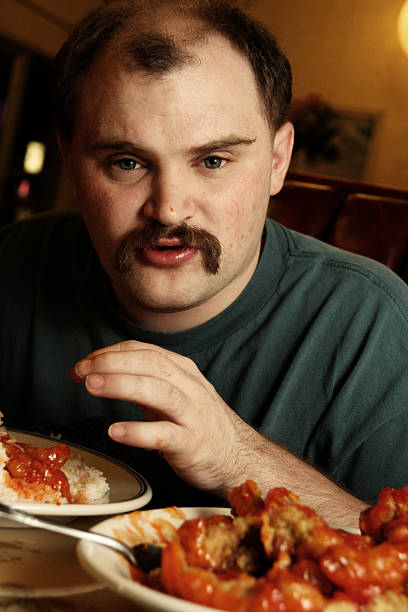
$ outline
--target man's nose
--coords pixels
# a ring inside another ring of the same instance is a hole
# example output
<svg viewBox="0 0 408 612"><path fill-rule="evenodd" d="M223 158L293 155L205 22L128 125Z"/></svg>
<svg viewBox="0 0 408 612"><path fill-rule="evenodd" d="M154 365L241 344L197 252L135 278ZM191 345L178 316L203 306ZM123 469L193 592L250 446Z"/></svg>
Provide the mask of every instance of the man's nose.
<svg viewBox="0 0 408 612"><path fill-rule="evenodd" d="M195 211L194 198L192 191L192 186L185 175L176 168L169 170L161 170L156 172L152 178L150 193L143 210L144 216L148 218L153 218L164 226L176 225L185 222L193 216Z"/></svg>

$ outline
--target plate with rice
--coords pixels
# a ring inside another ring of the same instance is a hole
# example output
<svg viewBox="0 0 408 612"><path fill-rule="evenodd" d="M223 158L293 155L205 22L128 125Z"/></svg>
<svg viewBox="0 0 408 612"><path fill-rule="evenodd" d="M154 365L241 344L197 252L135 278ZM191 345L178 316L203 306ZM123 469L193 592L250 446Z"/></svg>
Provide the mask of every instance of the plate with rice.
<svg viewBox="0 0 408 612"><path fill-rule="evenodd" d="M121 514L138 509L146 505L152 497L152 490L145 478L132 468L111 458L77 445L64 443L54 439L18 430L7 430L4 426L0 428L0 501L33 514L47 516L53 519L69 520L73 517ZM7 526L11 526L11 521L7 521Z"/></svg>

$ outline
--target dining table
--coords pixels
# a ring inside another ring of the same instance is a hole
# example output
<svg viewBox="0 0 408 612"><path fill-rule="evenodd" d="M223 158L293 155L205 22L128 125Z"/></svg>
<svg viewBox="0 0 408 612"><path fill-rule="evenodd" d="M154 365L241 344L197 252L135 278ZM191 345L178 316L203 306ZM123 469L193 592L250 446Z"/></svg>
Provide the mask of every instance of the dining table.
<svg viewBox="0 0 408 612"><path fill-rule="evenodd" d="M134 612L144 609L95 580L81 566L76 551L78 540L71 537L35 528L22 527L10 524L0 526L0 611L15 612L106 612ZM106 517L80 517L70 521L69 525L82 529L88 529Z"/></svg>

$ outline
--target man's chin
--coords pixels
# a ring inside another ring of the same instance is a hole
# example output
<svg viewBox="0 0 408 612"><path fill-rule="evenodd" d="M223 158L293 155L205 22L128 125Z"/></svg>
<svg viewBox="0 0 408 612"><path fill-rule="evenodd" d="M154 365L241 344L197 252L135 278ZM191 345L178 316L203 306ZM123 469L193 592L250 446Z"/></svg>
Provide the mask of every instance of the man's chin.
<svg viewBox="0 0 408 612"><path fill-rule="evenodd" d="M154 283L145 289L139 284L136 288L126 283L120 283L119 285L115 284L113 288L119 303L120 303L127 313L132 314L134 319L138 313L145 312L145 313L168 314L174 313L175 314L189 311L200 306L208 301L216 291L204 290L202 284L196 292L191 285L180 288L171 287L166 291L160 287L160 283Z"/></svg>

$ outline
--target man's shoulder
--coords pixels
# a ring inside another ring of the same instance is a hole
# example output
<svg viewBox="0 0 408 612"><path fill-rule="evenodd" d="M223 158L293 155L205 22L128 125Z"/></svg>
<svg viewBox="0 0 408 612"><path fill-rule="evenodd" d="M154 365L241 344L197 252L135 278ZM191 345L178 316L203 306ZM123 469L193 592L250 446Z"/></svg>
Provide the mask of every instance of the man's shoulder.
<svg viewBox="0 0 408 612"><path fill-rule="evenodd" d="M0 251L5 251L10 252L14 251L19 252L25 251L36 244L41 244L45 247L60 250L67 244L75 245L79 242L89 242L88 235L80 213L76 210L70 210L61 210L49 211L28 217L7 225L0 229Z"/></svg>
<svg viewBox="0 0 408 612"><path fill-rule="evenodd" d="M281 239L286 245L286 260L285 273L280 281L285 283L284 276L292 284L298 275L303 278L302 286L307 285L307 279L310 279L310 286L314 286L316 291L325 291L332 292L335 288L338 294L342 292L350 294L358 292L361 298L366 297L371 298L375 296L390 299L408 316L408 286L398 275L385 265L377 261L358 254L343 250L313 237L279 226L281 234Z"/></svg>
<svg viewBox="0 0 408 612"><path fill-rule="evenodd" d="M81 232L85 228L80 211L73 209L65 209L61 210L54 210L48 211L24 218L4 226L0 230L0 240L4 240L8 236L12 234L17 237L20 234L43 234L52 231L57 231L61 232L68 231L76 231Z"/></svg>
<svg viewBox="0 0 408 612"><path fill-rule="evenodd" d="M368 278L376 282L382 279L386 282L396 280L399 285L406 288L406 283L387 266L375 260L353 252L342 249L313 237L285 228L283 228L286 235L289 255L295 258L317 264L329 269L350 272L352 276L354 275Z"/></svg>
<svg viewBox="0 0 408 612"><path fill-rule="evenodd" d="M51 278L65 273L74 274L82 269L93 253L93 248L81 216L76 210L62 210L37 214L33 216L8 225L0 229L0 280L9 284L19 284L39 282L39 275Z"/></svg>

